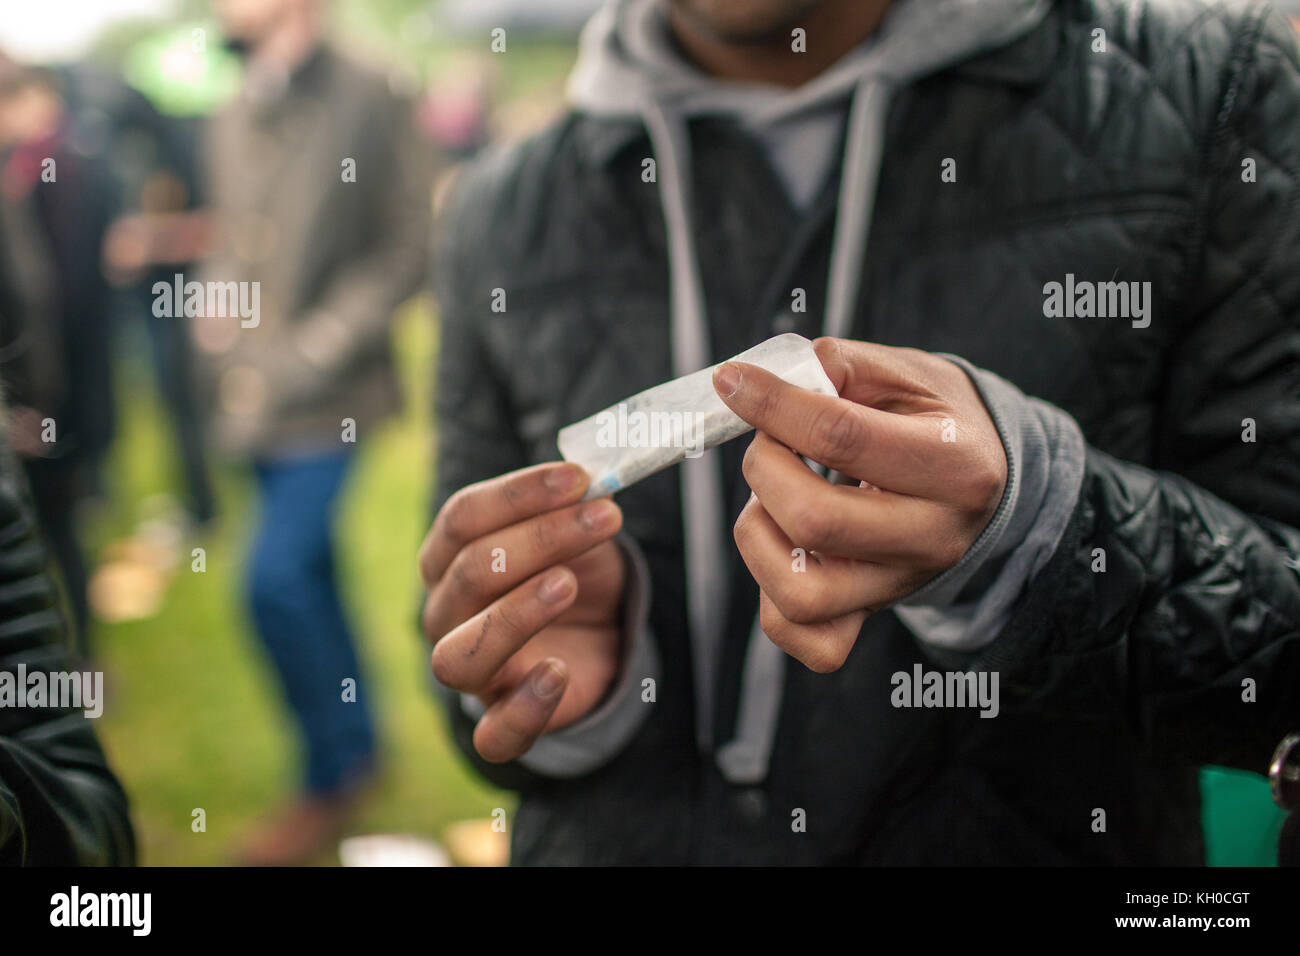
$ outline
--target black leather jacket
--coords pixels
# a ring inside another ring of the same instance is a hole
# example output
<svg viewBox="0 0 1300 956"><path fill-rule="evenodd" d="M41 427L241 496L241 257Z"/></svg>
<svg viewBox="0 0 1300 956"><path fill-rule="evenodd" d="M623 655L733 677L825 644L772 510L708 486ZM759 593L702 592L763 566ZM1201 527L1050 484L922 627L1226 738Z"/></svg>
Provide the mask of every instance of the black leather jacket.
<svg viewBox="0 0 1300 956"><path fill-rule="evenodd" d="M1203 863L1197 768L1210 762L1264 772L1275 743L1300 724L1300 64L1289 27L1262 3L1062 0L1041 25L1009 48L945 71L898 93L888 118L884 161L853 337L959 355L1074 415L1089 443L1082 494L1064 539L999 636L974 659L936 659L888 611L870 618L844 668L827 676L789 667L770 774L760 787L735 789L694 749L677 475L667 471L619 495L627 529L647 556L652 582L650 622L664 664L657 704L631 743L600 768L578 779L546 780L515 765L490 767L473 756L470 721L453 705L450 720L460 746L489 778L523 793L512 836L516 863ZM528 142L490 156L465 174L443 218L440 246L439 503L462 485L556 456L556 429L670 377L664 222L656 190L639 175L650 147L640 126L570 114ZM812 336L823 302L838 177L804 216L792 210L757 144L731 126L707 119L691 123L696 236L717 359L790 327ZM991 721L961 710L901 710L889 706L890 675L917 664L999 670L1003 710ZM1044 317L1044 284L1075 279L1152 282L1152 324L1142 330L1121 319ZM743 648L757 597L738 557L715 721L724 735L734 724ZM748 494L738 475L744 441L724 446L735 515ZM808 312L789 315L791 289L807 290ZM943 159L956 159L957 183L940 182ZM1108 53L1093 53L1094 29L1105 29ZM506 312L491 309L495 288L507 290ZM806 833L790 826L794 810L806 811Z"/></svg>
<svg viewBox="0 0 1300 956"><path fill-rule="evenodd" d="M89 718L80 710L52 707L0 706L0 865L127 865L135 862L135 842L124 791L108 767ZM71 671L68 629L27 494L25 479L0 433L0 672L17 676L21 664L27 674Z"/></svg>

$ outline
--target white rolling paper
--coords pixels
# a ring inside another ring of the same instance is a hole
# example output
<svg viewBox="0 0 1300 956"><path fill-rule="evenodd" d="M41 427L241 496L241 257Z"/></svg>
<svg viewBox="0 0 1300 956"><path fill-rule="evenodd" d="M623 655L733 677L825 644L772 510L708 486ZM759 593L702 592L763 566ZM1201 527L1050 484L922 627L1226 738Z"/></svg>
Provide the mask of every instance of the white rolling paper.
<svg viewBox="0 0 1300 956"><path fill-rule="evenodd" d="M727 407L712 387L713 366L646 390L559 431L556 443L564 460L581 465L593 479L585 499L608 495L753 429ZM789 332L767 340L729 359L761 367L790 383L824 395L837 395L808 339Z"/></svg>

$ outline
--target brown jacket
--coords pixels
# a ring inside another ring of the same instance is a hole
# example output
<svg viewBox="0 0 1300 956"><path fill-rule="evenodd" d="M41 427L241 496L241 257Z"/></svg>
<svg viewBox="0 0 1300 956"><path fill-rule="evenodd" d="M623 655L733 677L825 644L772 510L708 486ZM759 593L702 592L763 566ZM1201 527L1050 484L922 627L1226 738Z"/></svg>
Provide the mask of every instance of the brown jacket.
<svg viewBox="0 0 1300 956"><path fill-rule="evenodd" d="M391 93L387 79L322 46L276 90L255 95L252 83L211 124L207 149L209 201L217 221L217 243L200 279L205 283L241 283L243 309L232 285L228 302L206 296L207 313L195 319L196 339L209 358L205 379L220 445L234 454L265 457L340 446L344 419L355 420L357 437L401 405L391 351L390 324L394 309L417 289L426 275L431 200L428 153L414 136L409 105Z"/></svg>

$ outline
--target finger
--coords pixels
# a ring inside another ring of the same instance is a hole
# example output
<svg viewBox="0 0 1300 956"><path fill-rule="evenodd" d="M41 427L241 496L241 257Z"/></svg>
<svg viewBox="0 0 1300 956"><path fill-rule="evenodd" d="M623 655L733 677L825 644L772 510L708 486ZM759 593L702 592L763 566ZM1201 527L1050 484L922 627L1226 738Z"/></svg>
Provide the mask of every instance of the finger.
<svg viewBox="0 0 1300 956"><path fill-rule="evenodd" d="M440 510L420 549L419 565L425 585L430 586L444 574L447 567L464 545L493 531L518 523L543 512L553 510L577 502L585 492L590 480L581 466L563 462L552 462L519 470L462 488L450 497Z"/></svg>
<svg viewBox="0 0 1300 956"><path fill-rule="evenodd" d="M621 510L609 499L596 499L534 517L469 543L458 552L441 578L437 580L431 590L425 623L431 636L440 636L537 572L576 557L615 535L623 523Z"/></svg>
<svg viewBox="0 0 1300 956"><path fill-rule="evenodd" d="M536 664L515 688L492 704L475 727L473 738L475 749L486 760L495 764L516 759L528 751L545 730L563 696L568 680L567 668L558 658L548 658Z"/></svg>
<svg viewBox="0 0 1300 956"><path fill-rule="evenodd" d="M926 560L932 556L933 543L921 530L933 523L937 505L925 499L857 485L833 485L811 470L798 454L765 433L759 431L747 450L742 462L743 477L761 504L795 545L835 556L871 561Z"/></svg>
<svg viewBox="0 0 1300 956"><path fill-rule="evenodd" d="M434 675L444 686L464 692L477 693L487 685L510 657L532 637L558 617L575 600L577 592L576 578L569 568L557 567L536 575L458 626L436 642L431 658Z"/></svg>
<svg viewBox="0 0 1300 956"><path fill-rule="evenodd" d="M885 565L839 558L807 551L793 544L763 507L754 501L742 511L734 529L735 539L742 558L758 586L773 601L784 618L794 623L809 624L833 620L856 610L871 613L908 593L907 582L912 573Z"/></svg>
<svg viewBox="0 0 1300 956"><path fill-rule="evenodd" d="M949 368L963 374L950 363L918 349L890 347L869 342L826 337L813 341L814 351L840 396L854 402L887 411L918 413L927 407L942 408L946 404L942 397Z"/></svg>
<svg viewBox="0 0 1300 956"><path fill-rule="evenodd" d="M902 416L923 427L929 462L920 472L938 480L929 482L928 490L911 492L979 511L1001 496L1006 476L1005 451L974 383L958 365L937 355L915 349L889 347L866 342L821 337L813 347L841 397L855 403Z"/></svg>
<svg viewBox="0 0 1300 956"><path fill-rule="evenodd" d="M943 487L939 464L956 452L939 450L940 432L937 420L883 412L842 398L827 396L796 386L757 366L731 362L723 364L715 374L715 388L728 406L745 421L793 449L831 469L900 493L930 496ZM945 449L959 448L951 442Z"/></svg>
<svg viewBox="0 0 1300 956"><path fill-rule="evenodd" d="M830 673L842 667L855 643L863 623L868 616L866 611L852 612L832 620L813 624L797 624L785 618L768 595L760 592L760 624L764 632L774 644L815 672Z"/></svg>

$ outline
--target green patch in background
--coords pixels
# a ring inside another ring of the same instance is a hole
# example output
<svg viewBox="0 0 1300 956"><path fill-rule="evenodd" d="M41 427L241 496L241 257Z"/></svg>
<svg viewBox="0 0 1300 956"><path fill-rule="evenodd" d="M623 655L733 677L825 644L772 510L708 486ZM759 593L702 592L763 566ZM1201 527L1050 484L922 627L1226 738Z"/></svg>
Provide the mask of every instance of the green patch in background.
<svg viewBox="0 0 1300 956"><path fill-rule="evenodd" d="M1209 866L1276 866L1278 840L1285 815L1272 801L1267 780L1262 775L1219 767L1204 767L1201 772L1202 820L1206 841L1206 859Z"/></svg>
<svg viewBox="0 0 1300 956"><path fill-rule="evenodd" d="M123 75L129 84L147 97L160 112L177 116L205 116L222 105L238 91L242 69L239 59L222 47L221 36L213 21L164 28L136 42L125 54L122 65Z"/></svg>

